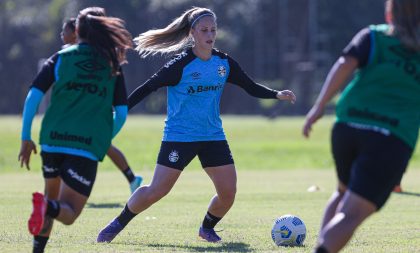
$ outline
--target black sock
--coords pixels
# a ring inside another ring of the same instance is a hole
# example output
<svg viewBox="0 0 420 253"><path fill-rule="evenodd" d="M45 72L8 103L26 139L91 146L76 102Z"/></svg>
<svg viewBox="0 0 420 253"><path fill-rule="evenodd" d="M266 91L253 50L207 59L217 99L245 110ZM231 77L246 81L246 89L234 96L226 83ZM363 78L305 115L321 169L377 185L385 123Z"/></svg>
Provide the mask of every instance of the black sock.
<svg viewBox="0 0 420 253"><path fill-rule="evenodd" d="M213 229L216 225L222 218L221 217L217 217L208 212L207 213L204 218L202 225L203 228L209 229Z"/></svg>
<svg viewBox="0 0 420 253"><path fill-rule="evenodd" d="M123 173L129 182L130 183L134 181L135 180L135 176L130 167L126 168L123 172Z"/></svg>
<svg viewBox="0 0 420 253"><path fill-rule="evenodd" d="M327 249L326 248L322 246L319 246L315 248L314 253L328 253Z"/></svg>
<svg viewBox="0 0 420 253"><path fill-rule="evenodd" d="M117 218L118 222L124 227L138 214L136 214L130 211L127 204L126 204L122 212L121 213Z"/></svg>
<svg viewBox="0 0 420 253"><path fill-rule="evenodd" d="M60 210L60 203L58 201L54 200L48 200L47 203L47 207L46 214L52 218L56 218L59 214Z"/></svg>
<svg viewBox="0 0 420 253"><path fill-rule="evenodd" d="M43 253L46 245L49 238L49 237L38 236L34 236L33 241L33 253Z"/></svg>

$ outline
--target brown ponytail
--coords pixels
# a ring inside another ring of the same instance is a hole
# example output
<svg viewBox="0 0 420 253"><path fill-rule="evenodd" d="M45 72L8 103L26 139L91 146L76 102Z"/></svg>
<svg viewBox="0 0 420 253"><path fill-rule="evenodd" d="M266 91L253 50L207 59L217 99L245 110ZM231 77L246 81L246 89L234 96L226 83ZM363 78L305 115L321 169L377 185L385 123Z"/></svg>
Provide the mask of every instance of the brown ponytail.
<svg viewBox="0 0 420 253"><path fill-rule="evenodd" d="M398 37L406 47L418 52L420 51L420 0L388 0L387 4L387 8L391 11L392 19L392 31L391 33Z"/></svg>
<svg viewBox="0 0 420 253"><path fill-rule="evenodd" d="M126 63L126 50L133 48L131 34L126 29L124 25L124 21L118 18L111 17L107 17L103 8L97 7L89 7L79 12L76 23L77 30L79 38L85 41L94 48L102 55L109 60L113 75L117 74L121 64Z"/></svg>

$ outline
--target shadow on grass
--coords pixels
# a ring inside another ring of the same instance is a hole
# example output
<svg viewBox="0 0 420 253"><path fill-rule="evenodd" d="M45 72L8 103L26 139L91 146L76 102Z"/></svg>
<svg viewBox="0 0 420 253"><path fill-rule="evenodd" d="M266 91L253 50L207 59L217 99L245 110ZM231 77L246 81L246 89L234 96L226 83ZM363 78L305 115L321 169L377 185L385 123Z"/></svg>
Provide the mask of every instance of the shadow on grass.
<svg viewBox="0 0 420 253"><path fill-rule="evenodd" d="M95 208L99 209L103 208L101 209L108 208L120 208L125 207L120 203L101 203L97 204L93 203L87 203L86 206L88 208Z"/></svg>
<svg viewBox="0 0 420 253"><path fill-rule="evenodd" d="M410 192L399 192L401 193L396 193L394 194L402 195L406 195L411 196L420 197L420 193Z"/></svg>
<svg viewBox="0 0 420 253"><path fill-rule="evenodd" d="M149 244L146 246L157 248L166 248L172 250L175 248L179 248L183 251L194 252L249 252L253 251L250 249L249 244L233 242L228 242L230 243L220 243L212 244L210 247L209 245L205 246L182 245L162 244Z"/></svg>

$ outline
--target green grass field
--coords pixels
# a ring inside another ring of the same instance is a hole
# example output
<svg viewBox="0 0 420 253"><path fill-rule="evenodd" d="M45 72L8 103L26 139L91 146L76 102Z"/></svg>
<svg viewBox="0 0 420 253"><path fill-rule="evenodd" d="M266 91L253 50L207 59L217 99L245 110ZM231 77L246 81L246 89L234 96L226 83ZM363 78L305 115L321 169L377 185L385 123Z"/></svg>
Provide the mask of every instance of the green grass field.
<svg viewBox="0 0 420 253"><path fill-rule="evenodd" d="M236 201L232 209L216 228L223 229L220 234L224 242L220 244L211 244L198 240L197 231L214 190L207 176L201 169L198 161L194 160L185 170L178 183L168 196L134 219L120 235L110 244L95 244L98 231L120 212L130 194L126 180L107 158L100 166L94 189L86 207L79 219L71 227L57 223L45 252L279 252L310 252L315 244L323 209L336 183L332 160L329 151L329 133L333 118L323 119L316 125L311 140L305 140L301 135L302 118L281 118L274 120L256 117L240 117L224 116L225 129L238 171L238 192ZM30 198L33 191L42 190L43 182L40 170L40 159L35 155L31 162L31 172L19 167L17 156L19 150L20 119L16 117L0 117L0 207L0 252L30 252L32 239L27 230L26 223L31 210ZM384 209L378 214L373 216L361 227L343 252L420 252L420 184L420 152L417 148L403 181L404 194L393 194ZM160 143L163 125L163 117L144 117L130 116L126 125L114 142L126 155L133 170L145 177L145 183L150 182ZM307 236L304 247L292 248L279 248L273 244L270 235L271 226L275 218L288 213L294 214L303 219L307 228ZM33 137L37 139L39 123L39 118L34 122ZM310 185L319 185L320 192L306 192Z"/></svg>

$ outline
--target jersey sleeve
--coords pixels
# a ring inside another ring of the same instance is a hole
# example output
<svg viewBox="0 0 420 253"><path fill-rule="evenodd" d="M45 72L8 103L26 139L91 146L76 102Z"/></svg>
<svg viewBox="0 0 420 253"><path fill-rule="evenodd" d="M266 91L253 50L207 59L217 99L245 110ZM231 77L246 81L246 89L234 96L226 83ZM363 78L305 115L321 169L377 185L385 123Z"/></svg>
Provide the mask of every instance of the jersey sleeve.
<svg viewBox="0 0 420 253"><path fill-rule="evenodd" d="M351 56L357 59L358 61L358 66L360 67L364 67L368 62L371 49L371 42L370 29L368 28L364 28L356 34L350 42L343 50L342 55L345 56Z"/></svg>
<svg viewBox="0 0 420 253"><path fill-rule="evenodd" d="M116 81L114 93L113 106L117 106L126 105L128 104L126 88L124 76L122 69L121 67L119 71L121 73L117 76Z"/></svg>
<svg viewBox="0 0 420 253"><path fill-rule="evenodd" d="M174 58L169 61L157 72L153 75L145 82L134 90L128 97L128 108L129 110L142 101L146 97L151 93L163 87L169 86L173 86L177 85L180 81L182 76L183 66Z"/></svg>
<svg viewBox="0 0 420 253"><path fill-rule="evenodd" d="M21 139L24 140L31 140L31 134L32 122L38 109L38 107L44 95L44 93L36 88L34 87L29 90L29 91L26 99L22 116L23 120L22 121L22 126Z"/></svg>
<svg viewBox="0 0 420 253"><path fill-rule="evenodd" d="M255 82L246 74L235 60L228 56L228 60L230 68L229 76L228 77L227 82L237 85L245 90L249 95L260 98L276 98L278 91L269 88L263 85L259 84Z"/></svg>
<svg viewBox="0 0 420 253"><path fill-rule="evenodd" d="M55 81L55 66L59 59L59 55L60 54L56 53L44 62L40 71L34 79L30 88L36 88L41 91L45 93L46 93L51 86Z"/></svg>

